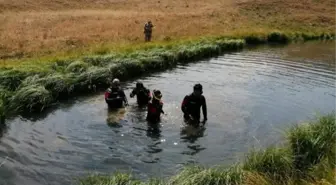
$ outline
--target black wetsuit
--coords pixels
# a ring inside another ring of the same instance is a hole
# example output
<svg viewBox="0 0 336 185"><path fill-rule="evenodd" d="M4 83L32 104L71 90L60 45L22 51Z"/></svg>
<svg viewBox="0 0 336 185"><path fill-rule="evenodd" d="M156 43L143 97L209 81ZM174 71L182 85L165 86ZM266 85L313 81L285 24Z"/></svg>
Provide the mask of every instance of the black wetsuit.
<svg viewBox="0 0 336 185"><path fill-rule="evenodd" d="M200 120L200 108L202 107L203 116L206 121L207 119L207 111L206 100L204 96L202 95L199 96L199 97L195 96L193 93L184 97L181 108L184 114L184 117L186 121L189 121L190 119L189 115L191 115L193 118L194 119L193 123L195 123L199 124Z"/></svg>
<svg viewBox="0 0 336 185"><path fill-rule="evenodd" d="M123 106L123 102L127 102L126 96L124 92L121 88L116 88L112 87L107 90L105 94L105 100L109 107L114 108L121 108Z"/></svg>
<svg viewBox="0 0 336 185"><path fill-rule="evenodd" d="M151 100L148 104L147 119L146 117L147 121L148 121L152 123L156 123L160 121L160 117L161 113L164 113L163 108L163 102L155 99L153 97L152 102Z"/></svg>
<svg viewBox="0 0 336 185"><path fill-rule="evenodd" d="M137 101L138 105L147 105L148 103L151 99L150 91L146 88L144 87L142 88L134 88L130 95L132 97L136 95L137 97Z"/></svg>

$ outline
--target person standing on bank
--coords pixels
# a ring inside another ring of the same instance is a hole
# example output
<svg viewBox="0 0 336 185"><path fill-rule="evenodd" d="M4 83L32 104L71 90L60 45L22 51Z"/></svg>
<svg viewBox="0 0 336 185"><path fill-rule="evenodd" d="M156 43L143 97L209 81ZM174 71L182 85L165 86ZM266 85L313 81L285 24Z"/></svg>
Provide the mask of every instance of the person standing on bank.
<svg viewBox="0 0 336 185"><path fill-rule="evenodd" d="M195 84L193 88L193 93L190 94L185 96L182 103L181 108L181 109L184 114L184 119L187 123L197 127L201 123L204 125L207 120L207 111L206 100L204 96L201 94L203 94L202 85L200 84ZM200 108L202 107L203 116L204 120L200 122Z"/></svg>
<svg viewBox="0 0 336 185"><path fill-rule="evenodd" d="M146 42L150 42L151 41L152 33L152 28L154 27L151 21L150 20L145 24L144 28L145 40Z"/></svg>

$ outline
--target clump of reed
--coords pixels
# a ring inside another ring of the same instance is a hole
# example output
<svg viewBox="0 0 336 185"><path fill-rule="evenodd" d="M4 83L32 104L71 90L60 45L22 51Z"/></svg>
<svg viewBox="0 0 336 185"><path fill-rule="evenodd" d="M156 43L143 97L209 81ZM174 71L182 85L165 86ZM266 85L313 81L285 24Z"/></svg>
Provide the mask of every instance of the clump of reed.
<svg viewBox="0 0 336 185"><path fill-rule="evenodd" d="M327 115L329 116L320 117L317 121L318 124L305 124L292 128L288 133L288 138L293 154L293 164L295 169L303 175L307 175L307 170L318 164L323 160L329 161L332 165L336 164L335 161L335 148L336 134L335 119L334 115Z"/></svg>
<svg viewBox="0 0 336 185"><path fill-rule="evenodd" d="M30 112L41 111L45 108L49 106L50 106L53 101L53 98L50 92L51 91L46 90L42 85L32 85L28 86L18 89L10 99L9 102L9 109L19 112L29 111Z"/></svg>

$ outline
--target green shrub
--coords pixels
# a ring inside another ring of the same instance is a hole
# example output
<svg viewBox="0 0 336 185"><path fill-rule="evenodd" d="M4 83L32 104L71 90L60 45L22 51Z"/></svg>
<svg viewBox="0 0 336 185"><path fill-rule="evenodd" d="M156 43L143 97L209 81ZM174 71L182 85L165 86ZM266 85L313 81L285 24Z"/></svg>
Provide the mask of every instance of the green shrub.
<svg viewBox="0 0 336 185"><path fill-rule="evenodd" d="M171 179L170 178L169 184L172 185L227 185L225 184L236 185L241 184L243 179L243 172L239 167L235 166L235 167L224 169L209 168L209 169L198 167L190 167L185 169L177 175Z"/></svg>
<svg viewBox="0 0 336 185"><path fill-rule="evenodd" d="M293 175L293 159L291 154L289 150L280 148L279 148L272 147L268 148L263 151L253 151L247 155L246 159L244 162L244 169L247 170L251 171L258 172L265 175L275 181L284 182L291 178Z"/></svg>
<svg viewBox="0 0 336 185"><path fill-rule="evenodd" d="M45 108L49 106L53 101L53 99L51 93L42 86L40 85L31 85L18 89L15 93L11 98L9 104L10 102L10 108L19 112L26 112L41 111Z"/></svg>
<svg viewBox="0 0 336 185"><path fill-rule="evenodd" d="M289 142L293 151L294 159L294 167L301 172L306 172L310 168L320 162L322 158L326 157L335 163L334 157L335 153L332 149L335 148L336 132L335 118L333 114L319 118L320 119L314 123L297 126L291 129L288 134Z"/></svg>
<svg viewBox="0 0 336 185"><path fill-rule="evenodd" d="M244 38L246 43L249 44L253 45L254 44L262 44L267 42L267 38L260 36L254 35L251 35L247 36Z"/></svg>
<svg viewBox="0 0 336 185"><path fill-rule="evenodd" d="M0 71L0 86L6 87L8 89L13 90L17 89L20 85L23 79L24 80L29 75L28 73L17 70L9 69L11 70L8 70Z"/></svg>
<svg viewBox="0 0 336 185"><path fill-rule="evenodd" d="M87 63L80 61L76 61L71 63L67 66L66 71L68 72L77 73L81 73L85 71L86 71L89 66Z"/></svg>
<svg viewBox="0 0 336 185"><path fill-rule="evenodd" d="M267 41L269 42L284 43L290 42L289 41L290 39L289 38L286 34L279 32L274 32L270 33L267 37Z"/></svg>

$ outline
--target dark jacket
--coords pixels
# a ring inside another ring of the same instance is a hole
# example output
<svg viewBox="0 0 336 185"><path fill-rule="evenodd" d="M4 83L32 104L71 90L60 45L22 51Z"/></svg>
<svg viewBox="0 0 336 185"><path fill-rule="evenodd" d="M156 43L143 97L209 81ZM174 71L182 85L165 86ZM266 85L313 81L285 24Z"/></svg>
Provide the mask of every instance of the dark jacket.
<svg viewBox="0 0 336 185"><path fill-rule="evenodd" d="M153 24L151 23L146 23L144 27L144 33L147 34L151 34L152 32Z"/></svg>
<svg viewBox="0 0 336 185"><path fill-rule="evenodd" d="M137 103L140 105L144 105L148 104L148 103L151 99L151 94L149 89L145 88L134 88L130 95L130 97L134 97L136 94L137 98Z"/></svg>
<svg viewBox="0 0 336 185"><path fill-rule="evenodd" d="M110 107L119 108L123 106L123 102L127 103L127 99L125 94L123 90L121 88L117 88L111 87L113 88L108 88L106 92L105 93L105 100L106 102Z"/></svg>
<svg viewBox="0 0 336 185"><path fill-rule="evenodd" d="M193 94L189 94L191 95L186 95L182 103L181 108L184 114L184 118L187 119L189 119L189 115L191 115L195 120L199 122L200 118L200 109L202 106L202 110L204 119L207 119L207 111L206 100L204 96L202 95L199 97L197 97Z"/></svg>
<svg viewBox="0 0 336 185"><path fill-rule="evenodd" d="M161 113L164 114L163 107L163 102L155 99L151 99L153 100L148 103L147 118L146 117L147 121L149 121L155 123L159 122L160 120Z"/></svg>

